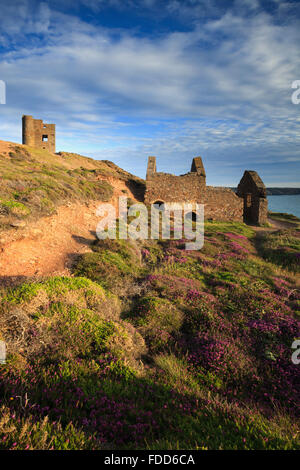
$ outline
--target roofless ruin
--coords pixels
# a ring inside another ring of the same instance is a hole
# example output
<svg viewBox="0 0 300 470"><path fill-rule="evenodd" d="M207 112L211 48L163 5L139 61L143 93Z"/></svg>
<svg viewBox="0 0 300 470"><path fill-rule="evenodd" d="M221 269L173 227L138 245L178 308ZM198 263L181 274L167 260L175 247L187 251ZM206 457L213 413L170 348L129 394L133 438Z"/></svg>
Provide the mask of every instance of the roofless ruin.
<svg viewBox="0 0 300 470"><path fill-rule="evenodd" d="M207 186L204 165L200 156L193 158L190 172L179 176L169 173L157 172L156 165L156 157L149 155L146 179L145 203L150 204L156 202L164 203L171 202L184 202L204 204L205 219L236 221L243 221L251 224L260 225L267 222L267 198L265 186L256 171L246 170L238 186L236 194L232 189L224 187ZM22 116L22 144L46 150L55 153L55 124L45 124L41 119L35 119L31 116L26 115Z"/></svg>
<svg viewBox="0 0 300 470"><path fill-rule="evenodd" d="M186 202L204 204L204 213L206 219L235 221L243 221L251 224L260 225L267 222L267 198L265 186L258 174L254 171L246 170L240 182L236 194L231 188L208 186L206 184L206 175L201 156L193 159L190 172L179 176L167 173L157 172L156 165L156 157L150 156L148 159L148 165L146 179L146 185L145 202L149 204L156 203Z"/></svg>

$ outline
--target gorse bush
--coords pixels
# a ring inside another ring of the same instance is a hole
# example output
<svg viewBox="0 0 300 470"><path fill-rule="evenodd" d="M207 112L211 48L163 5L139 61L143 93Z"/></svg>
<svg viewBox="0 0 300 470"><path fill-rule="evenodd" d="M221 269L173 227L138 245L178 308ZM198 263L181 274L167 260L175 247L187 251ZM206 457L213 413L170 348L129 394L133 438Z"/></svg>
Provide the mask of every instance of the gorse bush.
<svg viewBox="0 0 300 470"><path fill-rule="evenodd" d="M142 297L136 305L132 314L132 320L144 337L152 353L157 352L162 349L169 347L172 341L172 335L173 333L177 334L181 327L183 320L183 315L182 311L169 301L158 297L146 296L148 297Z"/></svg>

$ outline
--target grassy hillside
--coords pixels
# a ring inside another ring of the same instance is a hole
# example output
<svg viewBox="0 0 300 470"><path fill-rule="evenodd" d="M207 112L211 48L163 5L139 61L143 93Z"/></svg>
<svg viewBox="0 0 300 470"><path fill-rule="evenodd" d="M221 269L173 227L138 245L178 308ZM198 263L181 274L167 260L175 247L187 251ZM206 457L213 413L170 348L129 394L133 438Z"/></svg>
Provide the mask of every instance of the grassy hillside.
<svg viewBox="0 0 300 470"><path fill-rule="evenodd" d="M283 213L277 212L268 212L268 216L274 221L276 221L290 228L300 228L300 219L294 215L292 214Z"/></svg>
<svg viewBox="0 0 300 470"><path fill-rule="evenodd" d="M95 240L91 247L75 257L69 276L39 276L0 286L0 339L6 342L8 354L6 364L0 365L0 449L299 449L299 367L291 362L293 340L300 337L300 317L299 266L300 239L298 222L293 219L291 228L271 231L267 228L255 229L239 223L205 222L205 246L199 251L185 251L184 240L154 241ZM110 200L114 181L122 180L139 194L143 191L143 181L122 170L110 162L93 160L74 154L53 154L23 146L10 145L0 148L0 230L4 231L55 212L58 206L73 201ZM282 213L277 221L283 223L287 220Z"/></svg>
<svg viewBox="0 0 300 470"><path fill-rule="evenodd" d="M61 152L57 154L50 153L45 150L33 148L23 145L12 144L4 150L0 148L0 230L4 230L28 220L32 220L44 215L49 215L55 212L57 206L70 201L86 201L92 199L102 201L107 201L111 198L113 191L112 184L105 180L112 178L120 179L126 181L129 186L135 187L137 191L142 189L143 181L118 167L109 161L98 161L72 153Z"/></svg>
<svg viewBox="0 0 300 470"><path fill-rule="evenodd" d="M92 252L83 254L75 263L72 277L54 277L1 289L0 332L8 347L8 362L0 367L0 393L2 404L0 423L0 449L6 449L245 449L300 449L298 424L299 368L291 362L291 344L299 335L300 296L297 274L299 270L299 232L278 232L258 242L254 231L241 223L206 223L205 247L200 251L185 251L183 241L95 241ZM281 253L283 245L290 255L288 263Z"/></svg>

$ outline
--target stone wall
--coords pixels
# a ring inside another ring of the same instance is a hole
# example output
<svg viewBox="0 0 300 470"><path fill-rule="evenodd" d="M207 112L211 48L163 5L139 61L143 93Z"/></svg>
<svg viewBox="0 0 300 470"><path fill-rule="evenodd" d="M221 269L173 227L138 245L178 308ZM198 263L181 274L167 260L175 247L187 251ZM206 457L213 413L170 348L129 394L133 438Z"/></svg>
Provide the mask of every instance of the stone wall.
<svg viewBox="0 0 300 470"><path fill-rule="evenodd" d="M149 204L159 201L166 202L197 202L205 189L206 183L206 177L204 168L201 157L195 157L192 162L191 171L183 175L178 176L168 173L156 172L156 157L152 156L148 158L148 163L146 179L146 183L145 202Z"/></svg>
<svg viewBox="0 0 300 470"><path fill-rule="evenodd" d="M41 119L35 119L31 116L22 116L22 143L29 146L48 150L50 152L55 153L55 124L45 124Z"/></svg>
<svg viewBox="0 0 300 470"><path fill-rule="evenodd" d="M251 210L252 212L250 222L255 224L256 225L262 225L266 223L267 223L268 207L268 202L266 198L256 197L253 200ZM249 220L245 219L245 222L249 222Z"/></svg>
<svg viewBox="0 0 300 470"><path fill-rule="evenodd" d="M156 173L146 180L145 202L150 204L157 201L168 202L197 202L201 196L202 193L205 189L205 181L195 173L189 173L180 176L164 173Z"/></svg>
<svg viewBox="0 0 300 470"><path fill-rule="evenodd" d="M163 173L156 173L156 176L147 181L147 187L145 195L145 203L150 204L159 201L165 202L192 203L196 203L204 204L204 219L223 220L243 221L243 199L239 197L229 188L205 186L203 184L197 175L191 173L180 176L176 176Z"/></svg>
<svg viewBox="0 0 300 470"><path fill-rule="evenodd" d="M236 221L243 222L243 200L239 197L229 188L221 187L217 187L207 186L205 191L199 201L204 204L204 213L205 219L221 220L228 221Z"/></svg>
<svg viewBox="0 0 300 470"><path fill-rule="evenodd" d="M239 197L229 188L206 186L206 176L201 157L195 157L192 162L191 171L186 174L178 176L167 173L156 172L156 158L152 156L148 160L146 181L145 204L152 204L156 202L175 203L197 203L204 204L204 215L206 219L243 221L243 199Z"/></svg>

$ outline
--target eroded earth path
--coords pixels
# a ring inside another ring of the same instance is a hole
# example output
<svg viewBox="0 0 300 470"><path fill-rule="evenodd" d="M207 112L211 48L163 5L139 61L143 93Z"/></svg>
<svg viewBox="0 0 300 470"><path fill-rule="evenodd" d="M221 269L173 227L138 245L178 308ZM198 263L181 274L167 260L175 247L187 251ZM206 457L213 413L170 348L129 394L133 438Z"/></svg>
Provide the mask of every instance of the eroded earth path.
<svg viewBox="0 0 300 470"><path fill-rule="evenodd" d="M70 275L70 269L72 262L76 256L91 250L90 245L95 239L97 225L100 219L96 214L96 209L104 202L96 201L85 203L71 203L57 208L56 214L41 218L34 222L26 223L23 227L15 228L8 232L0 234L0 283L12 283L21 278L28 278L36 276L53 275ZM123 180L111 179L110 183L114 188L114 193L110 203L114 205L118 214L118 197L125 195L135 201L135 197Z"/></svg>

